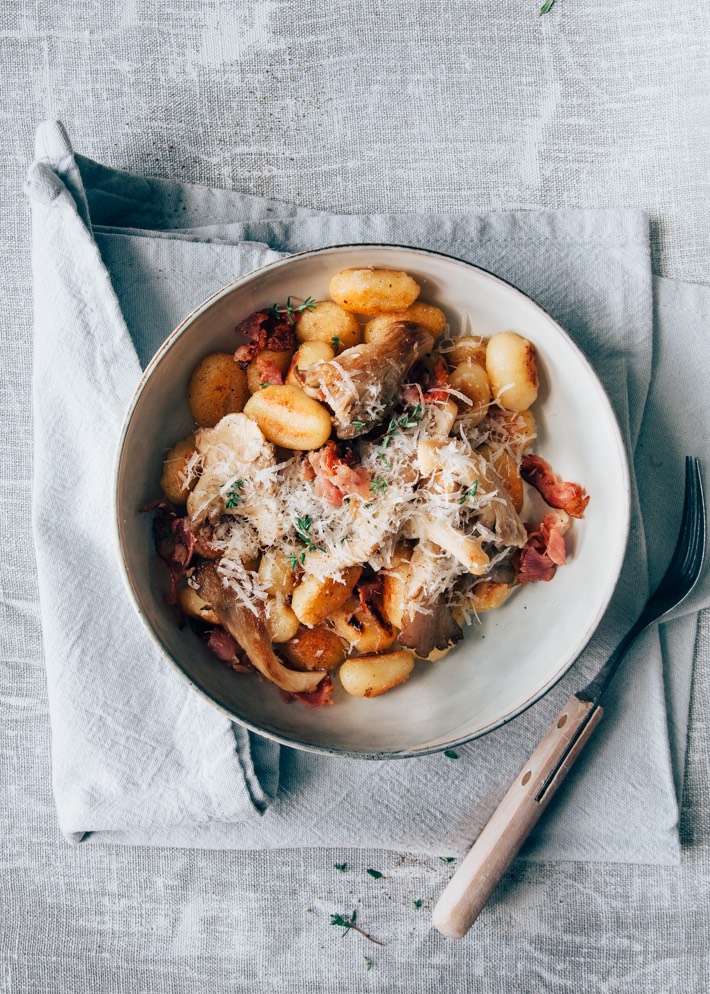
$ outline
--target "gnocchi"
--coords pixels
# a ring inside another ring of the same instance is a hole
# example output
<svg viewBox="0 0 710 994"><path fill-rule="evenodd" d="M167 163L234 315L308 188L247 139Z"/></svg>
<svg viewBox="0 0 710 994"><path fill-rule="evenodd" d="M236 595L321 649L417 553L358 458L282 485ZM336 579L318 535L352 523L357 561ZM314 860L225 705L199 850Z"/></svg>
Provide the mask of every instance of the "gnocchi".
<svg viewBox="0 0 710 994"><path fill-rule="evenodd" d="M410 652L403 650L388 653L363 655L351 658L344 662L340 668L339 675L342 686L348 694L356 697L369 698L378 696L404 683L409 677L414 667L414 655Z"/></svg>
<svg viewBox="0 0 710 994"><path fill-rule="evenodd" d="M329 291L332 299L346 311L367 316L373 316L384 313L395 313L407 310L419 296L420 288L414 279L406 273L397 271L364 268L366 269L345 269L335 274L330 280Z"/></svg>
<svg viewBox="0 0 710 994"><path fill-rule="evenodd" d="M320 361L329 361L335 358L335 351L327 342L316 340L303 342L292 359L285 383L300 387L300 383L296 373Z"/></svg>
<svg viewBox="0 0 710 994"><path fill-rule="evenodd" d="M282 651L289 664L294 668L300 670L335 669L343 663L346 657L346 651L343 643L336 633L325 625L321 624L311 628L300 626L291 638L282 646Z"/></svg>
<svg viewBox="0 0 710 994"><path fill-rule="evenodd" d="M267 440L281 447L302 451L314 450L323 446L331 434L331 418L326 408L297 387L287 384L266 387L250 397L243 411L256 422Z"/></svg>
<svg viewBox="0 0 710 994"><path fill-rule="evenodd" d="M166 498L174 504L179 505L185 503L191 487L186 478L187 465L195 450L195 437L192 433L171 448L165 456L160 484L161 489Z"/></svg>
<svg viewBox="0 0 710 994"><path fill-rule="evenodd" d="M297 340L302 343L318 341L328 344L336 351L349 348L359 343L362 338L362 330L354 315L333 301L324 300L318 302L312 310L304 313L300 318L296 327Z"/></svg>
<svg viewBox="0 0 710 994"><path fill-rule="evenodd" d="M526 411L537 398L539 384L535 350L533 345L521 336L511 332L502 332L493 336L489 341L486 353L486 368L497 405L505 410Z"/></svg>
<svg viewBox="0 0 710 994"><path fill-rule="evenodd" d="M248 394L247 379L246 374L235 361L233 355L224 353L216 353L204 357L196 366L190 378L188 389L188 401L192 415L198 426L210 428L215 426L225 415L243 410Z"/></svg>
<svg viewBox="0 0 710 994"><path fill-rule="evenodd" d="M308 626L316 625L323 621L331 614L343 606L349 598L362 572L362 566L353 566L345 571L341 579L331 578L321 579L313 575L306 575L294 590L292 597L292 606L300 622Z"/></svg>
<svg viewBox="0 0 710 994"><path fill-rule="evenodd" d="M491 391L486 370L476 362L466 361L458 365L449 376L449 383L456 391L464 395L464 398L454 397L460 413L465 415L469 426L474 427L481 423L486 415L491 399Z"/></svg>
<svg viewBox="0 0 710 994"><path fill-rule="evenodd" d="M407 321L415 323L425 328L436 339L442 335L446 326L446 317L442 309L417 301L405 311L391 314L383 314L373 318L365 325L364 334L364 340L368 343L386 336L393 324L402 321Z"/></svg>

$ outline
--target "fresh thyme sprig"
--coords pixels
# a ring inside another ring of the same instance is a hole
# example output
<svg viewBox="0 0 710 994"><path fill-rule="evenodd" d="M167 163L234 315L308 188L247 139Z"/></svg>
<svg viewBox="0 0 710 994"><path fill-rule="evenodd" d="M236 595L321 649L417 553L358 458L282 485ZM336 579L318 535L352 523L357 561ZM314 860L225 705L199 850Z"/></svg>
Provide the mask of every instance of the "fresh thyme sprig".
<svg viewBox="0 0 710 994"><path fill-rule="evenodd" d="M366 423L362 420L356 419L351 422L352 426L358 431L360 431L366 427Z"/></svg>
<svg viewBox="0 0 710 994"><path fill-rule="evenodd" d="M304 543L307 547L306 552L325 551L324 547L316 545L313 541L310 532L312 525L312 518L308 515L296 519L295 528L298 539Z"/></svg>
<svg viewBox="0 0 710 994"><path fill-rule="evenodd" d="M278 318L285 314L291 324L295 324L298 316L308 311L309 312L315 310L317 303L310 295L301 305L293 305L291 296L289 296L285 305L274 304L267 312Z"/></svg>
<svg viewBox="0 0 710 994"><path fill-rule="evenodd" d="M340 347L341 341L339 336L333 336L331 339L331 344L333 349L336 354L338 354Z"/></svg>
<svg viewBox="0 0 710 994"><path fill-rule="evenodd" d="M415 909L419 910L421 908L423 904L423 900L421 898L413 901L413 905Z"/></svg>
<svg viewBox="0 0 710 994"><path fill-rule="evenodd" d="M236 509L241 501L241 494L244 484L244 480L237 480L232 485L231 489L225 494L226 500L225 507L227 510Z"/></svg>
<svg viewBox="0 0 710 994"><path fill-rule="evenodd" d="M475 496L477 492L478 486L478 480L476 480L472 486L464 490L459 500L459 504L462 505Z"/></svg>
<svg viewBox="0 0 710 994"><path fill-rule="evenodd" d="M340 937L344 937L352 929L359 933L369 941L380 946L384 946L384 943L374 938L362 929L356 922L356 909L349 918L339 914L331 914L331 918L330 925L341 927L345 930Z"/></svg>
<svg viewBox="0 0 710 994"><path fill-rule="evenodd" d="M392 438L403 430L407 428L415 427L421 419L422 415L422 406L418 405L409 412L400 417L391 419L388 427L380 442L380 448L387 448Z"/></svg>
<svg viewBox="0 0 710 994"><path fill-rule="evenodd" d="M372 480L370 487L370 492L375 493L384 493L389 483L385 480L380 478Z"/></svg>

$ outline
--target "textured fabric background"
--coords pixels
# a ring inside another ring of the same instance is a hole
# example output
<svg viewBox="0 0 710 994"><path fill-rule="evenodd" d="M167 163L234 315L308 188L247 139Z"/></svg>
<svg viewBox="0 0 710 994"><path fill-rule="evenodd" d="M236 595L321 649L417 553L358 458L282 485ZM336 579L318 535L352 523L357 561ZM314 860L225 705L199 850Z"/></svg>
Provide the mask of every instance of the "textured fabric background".
<svg viewBox="0 0 710 994"><path fill-rule="evenodd" d="M0 3L2 173L0 278L2 282L1 501L3 569L0 579L0 830L0 993L48 992L341 991L508 991L700 992L710 988L708 917L710 885L710 626L704 618L698 641L683 812L683 860L681 868L528 864L513 871L465 942L450 944L429 928L428 911L450 869L436 859L321 851L255 854L101 848L70 850L59 836L49 789L48 724L29 530L30 444L28 354L30 326L28 211L19 192L37 120L62 117L81 151L119 167L236 188L335 211L450 211L550 206L641 206L652 212L658 272L671 277L708 282L708 7L693 0L558 1L551 14L539 19L534 0L409 0L380 6L349 2L111 2L68 0L62 4ZM342 941L327 923L331 911L349 913L356 904L363 924L389 944L382 950L351 934ZM380 882L364 874L368 866L386 873ZM331 865L345 860L352 869L342 876Z"/></svg>

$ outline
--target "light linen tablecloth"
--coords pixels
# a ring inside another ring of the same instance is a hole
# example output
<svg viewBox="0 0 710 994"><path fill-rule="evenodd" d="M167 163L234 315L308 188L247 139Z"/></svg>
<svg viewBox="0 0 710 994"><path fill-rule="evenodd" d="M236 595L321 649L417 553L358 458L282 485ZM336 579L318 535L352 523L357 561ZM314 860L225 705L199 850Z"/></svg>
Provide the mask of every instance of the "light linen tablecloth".
<svg viewBox="0 0 710 994"><path fill-rule="evenodd" d="M584 211L431 217L335 217L228 192L138 178L75 157L60 124L42 125L27 187L34 213L36 456L34 518L53 725L53 778L61 825L70 839L225 848L262 848L287 845L352 845L436 853L464 851L568 694L587 681L634 619L649 591L649 571L659 577L670 556L681 505L683 453L699 443L687 433L687 411L675 401L694 364L693 337L657 333L656 367L664 389L649 396L653 354L652 294L647 221L638 211ZM175 324L202 299L234 277L286 253L326 244L357 241L398 242L435 248L483 265L524 288L566 326L591 358L611 395L629 451L638 453L639 492L645 496L642 521L636 488L628 556L612 606L583 658L548 697L517 721L463 748L455 764L441 755L392 763L332 759L275 747L211 710L168 669L132 613L115 564L110 502L113 454L125 408L141 370ZM678 807L672 772L683 769L695 612L707 596L704 587L665 636L666 672L671 676L672 733L666 711L661 643L656 630L643 637L609 696L605 723L526 852L542 858L662 862L678 860ZM663 479L663 499L645 500L658 478ZM695 416L710 424L710 408L695 401ZM693 327L697 317L687 306L685 326ZM659 423L670 437L657 444ZM105 609L95 609L98 590Z"/></svg>

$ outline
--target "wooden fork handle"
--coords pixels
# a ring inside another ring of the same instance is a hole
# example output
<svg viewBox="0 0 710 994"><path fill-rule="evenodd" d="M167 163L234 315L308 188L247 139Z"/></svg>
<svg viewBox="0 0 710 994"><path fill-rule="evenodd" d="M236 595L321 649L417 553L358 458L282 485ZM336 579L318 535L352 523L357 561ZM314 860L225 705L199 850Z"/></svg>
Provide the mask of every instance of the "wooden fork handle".
<svg viewBox="0 0 710 994"><path fill-rule="evenodd" d="M512 861L517 854L602 717L603 708L573 695L567 701L448 884L435 908L432 920L437 929L449 938L461 938L466 934Z"/></svg>

